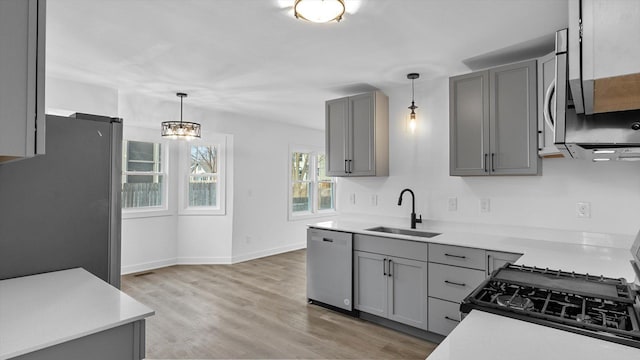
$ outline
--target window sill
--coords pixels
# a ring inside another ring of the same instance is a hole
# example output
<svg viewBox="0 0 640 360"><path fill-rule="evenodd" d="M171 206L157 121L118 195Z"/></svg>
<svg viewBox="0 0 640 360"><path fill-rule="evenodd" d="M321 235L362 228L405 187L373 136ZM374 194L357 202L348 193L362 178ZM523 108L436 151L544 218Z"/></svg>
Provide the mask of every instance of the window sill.
<svg viewBox="0 0 640 360"><path fill-rule="evenodd" d="M225 209L183 209L178 212L179 217L180 216L224 216L227 214L226 213Z"/></svg>
<svg viewBox="0 0 640 360"><path fill-rule="evenodd" d="M152 209L122 209L122 219L148 218L153 217L161 217L174 215L171 211L165 208Z"/></svg>

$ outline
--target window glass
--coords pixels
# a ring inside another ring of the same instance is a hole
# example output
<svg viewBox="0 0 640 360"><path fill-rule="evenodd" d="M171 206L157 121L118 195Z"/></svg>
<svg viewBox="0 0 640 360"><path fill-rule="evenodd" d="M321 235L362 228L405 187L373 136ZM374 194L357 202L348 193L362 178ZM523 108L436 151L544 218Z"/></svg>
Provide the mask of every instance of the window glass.
<svg viewBox="0 0 640 360"><path fill-rule="evenodd" d="M162 171L162 159L161 144L151 142L129 141L123 141L123 164L122 189L122 208L126 209L133 208L138 208L159 207L164 205L164 174Z"/></svg>
<svg viewBox="0 0 640 360"><path fill-rule="evenodd" d="M218 171L217 150L216 146L190 146L190 168L188 198L188 207L216 207L218 195Z"/></svg>
<svg viewBox="0 0 640 360"><path fill-rule="evenodd" d="M324 153L309 151L311 152L291 152L291 185L290 214L299 216L302 215L306 216L314 214L321 211L331 211L335 210L335 178L326 175L325 164L326 159Z"/></svg>

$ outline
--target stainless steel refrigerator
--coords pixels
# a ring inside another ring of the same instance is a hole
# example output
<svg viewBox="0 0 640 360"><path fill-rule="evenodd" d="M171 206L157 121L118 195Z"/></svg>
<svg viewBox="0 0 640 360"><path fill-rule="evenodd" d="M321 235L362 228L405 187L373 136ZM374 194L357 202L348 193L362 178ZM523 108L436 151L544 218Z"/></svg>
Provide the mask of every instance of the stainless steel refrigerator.
<svg viewBox="0 0 640 360"><path fill-rule="evenodd" d="M121 190L121 172L122 126L121 119L84 114L75 114L70 117L46 116L46 154L15 162L0 164L0 279L4 279L78 267L82 267L115 287L120 288Z"/></svg>

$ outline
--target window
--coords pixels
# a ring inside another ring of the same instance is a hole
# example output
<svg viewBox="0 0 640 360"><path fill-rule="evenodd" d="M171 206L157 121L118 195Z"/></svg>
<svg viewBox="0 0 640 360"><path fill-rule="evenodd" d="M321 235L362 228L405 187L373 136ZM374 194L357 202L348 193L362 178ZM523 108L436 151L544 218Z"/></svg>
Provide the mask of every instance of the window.
<svg viewBox="0 0 640 360"><path fill-rule="evenodd" d="M163 154L162 144L150 142L134 141L130 141L124 140L123 145L122 197L122 209L129 209L152 208L164 208L165 204L165 179Z"/></svg>
<svg viewBox="0 0 640 360"><path fill-rule="evenodd" d="M336 182L335 178L326 176L325 161L325 153L318 151L297 149L290 152L290 189L289 214L290 218L319 215L335 212L335 196Z"/></svg>
<svg viewBox="0 0 640 360"><path fill-rule="evenodd" d="M217 207L217 182L218 177L217 154L217 150L216 146L196 146L190 146L190 166L188 192L188 207Z"/></svg>
<svg viewBox="0 0 640 360"><path fill-rule="evenodd" d="M186 214L224 214L224 148L226 143L226 139L224 135L216 136L208 136L209 141L213 140L213 143L206 143L197 141L184 144L183 158L186 164L183 168L183 172L181 176L182 200L182 206L181 213Z"/></svg>

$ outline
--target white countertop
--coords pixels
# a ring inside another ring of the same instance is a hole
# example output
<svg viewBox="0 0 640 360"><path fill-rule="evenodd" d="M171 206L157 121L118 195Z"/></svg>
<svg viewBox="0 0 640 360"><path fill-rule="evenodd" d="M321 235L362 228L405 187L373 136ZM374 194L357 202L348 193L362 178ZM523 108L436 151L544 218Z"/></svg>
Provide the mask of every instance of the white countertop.
<svg viewBox="0 0 640 360"><path fill-rule="evenodd" d="M142 304L83 269L72 269L0 281L0 359L6 359L38 350L145 318L154 314L153 310Z"/></svg>
<svg viewBox="0 0 640 360"><path fill-rule="evenodd" d="M397 222L391 219L387 222L383 221L374 223L364 221L344 220L321 222L309 225L310 227L417 241L477 248L523 254L515 264L598 275L615 278L624 278L629 282L634 282L636 277L630 262L632 258L630 247L633 240L632 236L557 231L560 235L554 234L549 230L541 231L522 229L516 229L520 235L516 236L500 234L501 230L494 226L494 234L483 232L473 232L473 228L454 223L450 224L425 221L415 230L442 233L438 236L427 238L414 236L390 234L365 230L377 226L385 226L408 229L408 226L399 226ZM534 238L530 236L543 236L556 239L552 241ZM567 241L557 241L558 236L565 236Z"/></svg>
<svg viewBox="0 0 640 360"><path fill-rule="evenodd" d="M551 360L568 360L572 359L589 360L613 359L620 360L640 360L640 349L540 325L476 310L472 310L466 317L426 359L431 360L536 360L540 359Z"/></svg>
<svg viewBox="0 0 640 360"><path fill-rule="evenodd" d="M365 230L377 226L384 226L409 229L405 224L391 218L365 221L350 219L309 224L310 227L425 242L469 247L523 254L516 263L531 266L599 275L616 278L624 278L631 283L637 280L629 261L633 258L629 250L634 236L587 233L541 229L476 225L426 221L415 230L434 232L442 234L431 238L381 233ZM536 359L555 360L579 359L583 360L610 359L623 360L640 359L640 349L635 348L494 314L473 310L462 321L429 356L427 360L466 360L470 359L485 360L532 360Z"/></svg>

